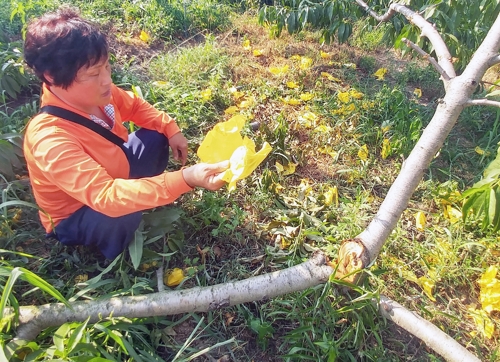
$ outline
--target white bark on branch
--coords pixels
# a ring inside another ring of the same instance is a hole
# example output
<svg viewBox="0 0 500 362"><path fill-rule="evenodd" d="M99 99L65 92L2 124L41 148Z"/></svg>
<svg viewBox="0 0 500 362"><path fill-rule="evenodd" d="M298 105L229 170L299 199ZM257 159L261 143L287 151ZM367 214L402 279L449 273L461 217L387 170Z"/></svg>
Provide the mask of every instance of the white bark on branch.
<svg viewBox="0 0 500 362"><path fill-rule="evenodd" d="M417 337L423 341L432 349L443 357L448 361L459 362L480 362L479 359L464 347L436 326L422 318L415 313L408 310L398 303L382 295L378 304L379 313L383 316Z"/></svg>
<svg viewBox="0 0 500 362"><path fill-rule="evenodd" d="M457 77L451 61L451 56L443 40L435 28L420 15L399 4L391 4L388 13L382 17L378 17L362 0L355 1L378 20L387 20L397 12L402 14L413 24L421 28L421 34L430 40L436 53L439 65L449 77L450 81L445 81L446 95L438 106L434 116L403 166L401 172L390 189L376 216L364 231L356 238L345 244L344 252L340 252L339 268L351 273L356 269L365 268L375 260L385 242L394 228L428 166L444 142L463 109L471 104L470 98L485 72L493 64L500 63L500 16L494 23L484 41L461 76ZM326 264L326 258L318 253L308 261L292 268L239 281L207 287L201 287L185 290L161 292L141 296L119 297L103 300L75 302L70 309L62 304L50 304L37 307L20 307L17 334L17 339L30 340L35 338L41 330L51 326L58 326L69 321L85 321L89 316L91 323L110 316L118 317L123 316L134 318L207 311L252 301L271 298L276 296L303 290L326 281L334 270ZM404 308L396 304L392 304L386 317L392 320L425 341L439 354L442 339L432 345L427 342L439 329L426 321L413 319L406 315L400 316ZM416 330L422 324L426 325L423 334ZM412 321L407 327L402 321L406 318ZM473 357L463 361L478 361ZM9 318L14 318L12 309ZM449 360L459 361L452 356Z"/></svg>
<svg viewBox="0 0 500 362"><path fill-rule="evenodd" d="M476 105L485 106L491 106L500 108L500 102L498 101L491 100L485 99L475 99L473 100L469 100L466 105L467 106L472 106Z"/></svg>
<svg viewBox="0 0 500 362"><path fill-rule="evenodd" d="M384 14L383 15L379 15L368 6L364 1L360 0L355 0L358 5L366 11L369 15L375 19L380 22L388 22L396 13L396 11L391 8Z"/></svg>
<svg viewBox="0 0 500 362"><path fill-rule="evenodd" d="M365 230L354 239L343 244L339 253L338 266L337 272L340 276L352 274L356 269L366 268L374 262L403 212L406 208L412 195L422 178L425 171L441 147L465 107L475 103L470 98L488 68L498 60L500 47L500 15L496 20L482 43L479 47L462 75L457 77L451 61L451 56L441 36L432 25L419 15L399 4L390 4L391 10L401 13L413 24L421 29L421 35L427 37L431 42L438 58L438 63L450 80L443 76L446 92L444 99L440 102L432 119L402 167L400 173L392 185L377 214ZM386 310L381 308L382 314L426 342L433 350L442 355L449 361L480 361L475 357L432 324L412 314L399 305L395 304ZM365 4L364 8L373 16L373 12ZM364 2L360 0L355 0L359 4ZM359 248L360 242L365 248ZM379 21L384 19L375 16Z"/></svg>
<svg viewBox="0 0 500 362"><path fill-rule="evenodd" d="M450 78L446 72L433 57L432 57L417 45L409 40L410 39L402 38L402 43L403 41L406 45L410 47L418 53L426 60L428 60L443 78L446 82L450 80Z"/></svg>
<svg viewBox="0 0 500 362"><path fill-rule="evenodd" d="M420 28L421 32L421 36L427 37L432 44L438 60L438 63L448 76L450 78L455 78L456 73L452 63L452 57L445 42L435 27L419 14L400 4L395 3L391 4L387 13L382 16L378 16L363 0L355 0L357 4L370 14L374 18L379 21L388 21L396 12L401 14L412 24Z"/></svg>
<svg viewBox="0 0 500 362"><path fill-rule="evenodd" d="M373 262L380 252L383 245L394 228L402 213L407 206L411 196L421 180L427 167L444 143L446 138L455 124L462 110L467 106L471 96L488 68L490 60L498 54L500 47L500 15L496 20L482 43L478 48L473 57L461 76L452 78L448 83L445 96L438 106L432 119L407 159L403 165L400 173L391 187L377 214L368 226L358 237L366 247L370 262Z"/></svg>
<svg viewBox="0 0 500 362"><path fill-rule="evenodd" d="M277 296L303 290L327 281L334 270L326 264L326 256L321 253L315 253L310 260L296 266L283 270L250 278L240 281L232 282L206 287L198 287L184 290L161 292L138 296L119 297L101 300L85 301L72 303L70 309L61 303L49 304L38 306L19 307L19 322L16 338L24 340L33 340L44 329L51 326L58 326L70 321L84 321L90 316L90 324L110 316L117 317L126 316L130 318L134 318L169 315L190 312L201 312L218 309L251 301L264 300ZM10 318L14 312L10 309Z"/></svg>

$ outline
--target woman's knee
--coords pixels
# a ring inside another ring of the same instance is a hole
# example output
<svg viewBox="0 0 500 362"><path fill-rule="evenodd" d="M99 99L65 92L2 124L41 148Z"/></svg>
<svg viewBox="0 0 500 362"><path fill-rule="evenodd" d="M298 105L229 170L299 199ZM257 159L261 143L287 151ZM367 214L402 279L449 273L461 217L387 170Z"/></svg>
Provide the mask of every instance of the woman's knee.
<svg viewBox="0 0 500 362"><path fill-rule="evenodd" d="M142 212L137 212L118 217L110 217L95 211L85 206L63 221L55 228L55 236L62 244L70 246L79 245L95 245L109 259L113 258L124 250L132 240L142 218Z"/></svg>

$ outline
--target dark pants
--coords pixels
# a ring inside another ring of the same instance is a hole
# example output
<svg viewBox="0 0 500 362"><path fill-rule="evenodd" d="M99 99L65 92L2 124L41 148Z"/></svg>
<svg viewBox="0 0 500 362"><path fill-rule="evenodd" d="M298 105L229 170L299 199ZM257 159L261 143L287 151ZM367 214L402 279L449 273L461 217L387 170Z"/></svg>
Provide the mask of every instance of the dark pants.
<svg viewBox="0 0 500 362"><path fill-rule="evenodd" d="M55 238L65 245L71 246L78 245L92 245L97 246L104 256L109 259L113 259L125 249L132 240L142 218L142 211L119 217L110 217L95 211L88 206L84 206L58 224L53 232L47 235ZM130 168L129 178L133 179L158 175L164 171L168 163L169 151L168 139L163 135L155 131L141 129L129 135L129 139L125 146Z"/></svg>

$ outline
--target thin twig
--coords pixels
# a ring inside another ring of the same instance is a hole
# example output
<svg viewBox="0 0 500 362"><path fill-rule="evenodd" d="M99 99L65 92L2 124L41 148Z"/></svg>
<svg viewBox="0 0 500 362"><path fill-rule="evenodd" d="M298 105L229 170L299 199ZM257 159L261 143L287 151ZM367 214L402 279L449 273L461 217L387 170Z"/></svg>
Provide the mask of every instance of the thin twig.
<svg viewBox="0 0 500 362"><path fill-rule="evenodd" d="M497 81L497 83L494 83L482 80L481 83L487 84L492 86L493 87L500 87L500 83L499 85Z"/></svg>
<svg viewBox="0 0 500 362"><path fill-rule="evenodd" d="M452 57L445 42L442 37L433 25L419 14L400 4L396 3L391 4L388 11L384 15L379 16L362 0L355 0L357 4L365 10L372 17L379 21L387 21L395 15L395 13L399 13L405 17L411 24L420 28L422 37L426 37L431 43L436 54L437 61L446 72L447 80L442 73L442 78L445 82L452 78L455 78L456 74L451 61Z"/></svg>
<svg viewBox="0 0 500 362"><path fill-rule="evenodd" d="M491 67L492 66L500 63L500 54L497 55L493 57L489 60L488 65Z"/></svg>
<svg viewBox="0 0 500 362"><path fill-rule="evenodd" d="M467 101L466 106L473 106L477 105L486 106L491 106L500 108L500 102L486 99L482 98L484 99L476 99Z"/></svg>
<svg viewBox="0 0 500 362"><path fill-rule="evenodd" d="M162 262L156 272L157 278L158 292L162 292L165 290L165 286L163 281L164 269L164 265Z"/></svg>
<svg viewBox="0 0 500 362"><path fill-rule="evenodd" d="M376 12L371 9L364 1L360 0L355 0L357 4L361 7L371 16L375 19L380 22L386 22L390 19L395 15L396 11L391 8L384 14L379 16Z"/></svg>
<svg viewBox="0 0 500 362"><path fill-rule="evenodd" d="M261 261L265 259L266 255L257 255L259 256L241 258L240 258L236 260L240 263L255 263Z"/></svg>
<svg viewBox="0 0 500 362"><path fill-rule="evenodd" d="M414 50L421 55L424 59L428 60L441 75L442 76L444 80L448 81L451 79L450 78L446 72L438 63L435 59L417 45L406 38L402 38L402 41L408 46Z"/></svg>
<svg viewBox="0 0 500 362"><path fill-rule="evenodd" d="M187 42L188 42L199 35L203 33L207 32L207 30L202 30L197 33L186 39L180 43L174 46L175 51L176 50L180 48ZM161 52L158 52L154 54L144 63L147 64L151 63L153 59L161 54Z"/></svg>
<svg viewBox="0 0 500 362"><path fill-rule="evenodd" d="M157 278L157 280L158 292L162 292L165 291L164 276L164 272L166 260L165 256L163 256L160 264L156 272ZM164 245L163 244L164 251L167 244L167 239L165 235L162 237ZM168 260L167 262L167 269L168 267Z"/></svg>
<svg viewBox="0 0 500 362"><path fill-rule="evenodd" d="M207 281L211 281L213 278L209 275L207 270L206 268L206 264L204 264L204 268L203 268L205 276L206 276L207 280Z"/></svg>

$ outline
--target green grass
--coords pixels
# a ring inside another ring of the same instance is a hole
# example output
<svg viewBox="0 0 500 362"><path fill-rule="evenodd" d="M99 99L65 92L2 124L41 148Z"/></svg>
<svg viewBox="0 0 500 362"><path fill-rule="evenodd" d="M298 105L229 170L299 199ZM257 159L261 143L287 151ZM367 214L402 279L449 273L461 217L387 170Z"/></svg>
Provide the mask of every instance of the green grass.
<svg viewBox="0 0 500 362"><path fill-rule="evenodd" d="M373 51L380 47L382 43L385 30L384 28L388 25L383 23L379 24L375 27L368 24L368 22L360 20L356 23L354 27L354 31L353 36L350 40L352 45L369 51Z"/></svg>
<svg viewBox="0 0 500 362"><path fill-rule="evenodd" d="M377 81L372 74L385 64L374 38L352 41L359 48L324 46L320 49L331 54L329 60L321 57L314 33L270 39L249 15L231 17L230 31L204 36L191 44L158 50L159 41L172 45L168 27L159 32L167 18L160 12L181 3L151 2L141 9L135 2L126 3L123 11L117 2L81 2L84 13L101 22L115 22L112 34L125 41L113 45L113 80L129 89L139 87L147 100L176 118L190 142L189 164L197 162L195 152L204 135L219 121L230 118L223 111L246 100L253 102L239 111L260 124L257 130L244 130L259 146L266 140L274 149L254 174L239 183L235 192L196 190L181 197L178 204L148 212L144 253L139 267L136 271L127 252L106 270L104 260L86 248L66 248L52 240L45 240L35 210L18 205L0 212L0 268L22 266L39 275L69 299L95 299L112 296L147 294L156 290L156 271L162 263L166 269L184 268L190 276L177 289L213 285L286 268L304 261L318 248L335 260L341 241L355 237L370 222L415 143L432 116L442 85L428 66L394 57L386 61L389 71L384 81ZM110 318L95 324L70 323L61 330L63 351L75 360L93 352L111 360L182 360L226 357L236 361L267 360L294 361L361 360L366 361L441 360L420 343L384 320L373 310L372 299L383 293L425 317L486 361L494 361L498 356L498 334L489 340L479 332L467 312L468 307L479 305L479 288L476 282L487 266L498 263L498 235L475 227L475 223L445 217L444 209L448 205L461 209L457 194L473 184L496 151L498 115L493 109L467 108L454 131L433 162L377 260L359 287L346 286L338 279L301 292L211 312L142 319ZM36 111L37 97L29 97L22 104L6 103L2 109L1 133L22 132L25 122ZM15 283L14 294L22 305L55 302L53 298L25 282ZM209 2L192 2L189 9L202 23L189 25L190 33L209 27L212 11L227 11ZM1 181L3 201L33 201L28 185L21 181ZM48 328L25 351L49 360L57 328ZM425 276L436 282L430 298L415 280ZM314 93L314 99L295 105L284 104L283 98L299 98L302 92ZM87 350L69 349L70 334L81 332L80 343L87 343ZM153 44L140 43L137 30L143 28L155 35ZM428 219L423 231L415 227L415 212L423 211ZM364 94L360 99L352 98L345 104L338 96L353 89ZM252 48L264 51L263 57L256 57L242 47L244 39L250 39ZM148 56L124 59L135 43ZM275 76L269 72L269 66L290 66L287 75ZM0 339L5 343L15 335L15 330L4 325ZM301 69L296 54L313 60L312 68ZM297 165L294 173L287 175L277 169L276 161L285 166ZM338 203L326 201L333 187L338 189ZM381 157L384 138L390 141L391 151ZM151 226L151 221L172 218L175 222ZM172 22L178 33L184 36L184 24ZM182 21L184 12L172 11L169 16ZM304 115L307 110L318 116L308 123ZM206 101L200 92L210 88L212 96ZM359 152L365 144L369 154L361 160ZM422 100L412 93L416 87L422 88ZM491 154L482 156L473 149L478 146ZM0 288L5 288L6 274L0 274ZM300 88L289 89L286 82L295 81ZM327 72L338 80L328 80L321 72ZM244 94L236 100L232 87ZM229 25L214 26L219 31Z"/></svg>
<svg viewBox="0 0 500 362"><path fill-rule="evenodd" d="M155 106L171 114L188 134L199 137L215 124L220 114L229 105L228 80L228 60L221 50L217 48L212 37L207 37L203 45L192 48L180 49L176 52L163 54L153 59L149 66L149 72L148 76L151 81L146 97ZM211 99L203 102L201 92L206 89L211 89L213 95ZM194 73L192 69L198 69Z"/></svg>
<svg viewBox="0 0 500 362"><path fill-rule="evenodd" d="M158 0L144 2L130 1L107 1L97 0L95 1L71 1L70 3L82 9L83 14L100 23L111 24L115 30L126 36L137 36L142 30L150 35L152 44L157 41L168 42L174 42L181 37L185 38L201 33L206 34L223 30L229 25L229 16L231 12L231 6L227 4L208 0L196 0L187 2Z"/></svg>

